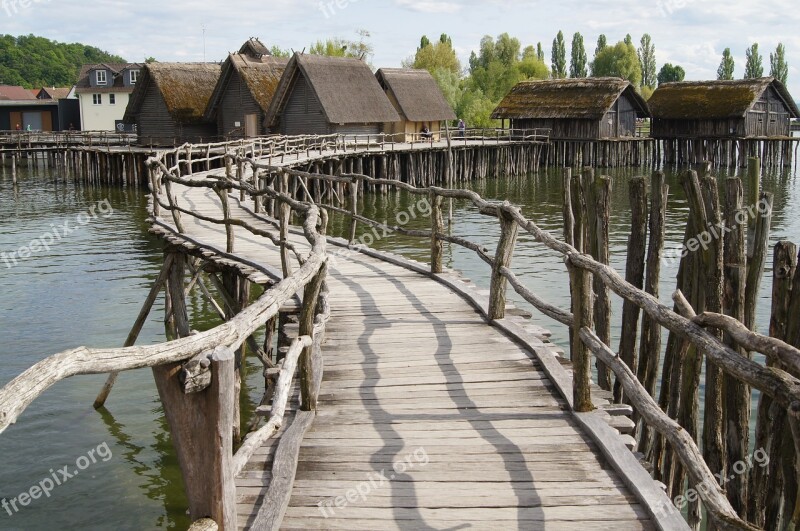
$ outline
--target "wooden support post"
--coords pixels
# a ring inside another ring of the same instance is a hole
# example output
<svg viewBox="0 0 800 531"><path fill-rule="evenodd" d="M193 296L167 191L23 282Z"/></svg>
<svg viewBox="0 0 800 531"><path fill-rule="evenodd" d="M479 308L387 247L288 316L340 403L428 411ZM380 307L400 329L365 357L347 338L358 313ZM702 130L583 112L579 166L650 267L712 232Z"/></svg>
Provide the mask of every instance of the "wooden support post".
<svg viewBox="0 0 800 531"><path fill-rule="evenodd" d="M669 187L665 183L665 176L663 172L654 172L651 181L651 200L649 226L649 243L646 268L645 291L658 299L660 276L666 225L666 213L668 201ZM655 397L657 379L661 353L661 327L648 315L643 316L637 377L651 397ZM639 450L645 455L649 455L652 443L651 431L645 423L641 423ZM634 412L634 419L638 419L638 413Z"/></svg>
<svg viewBox="0 0 800 531"><path fill-rule="evenodd" d="M355 243L356 235L358 224L356 217L358 214L358 188L359 182L357 178L353 178L350 183L351 218L349 234L349 244L352 245Z"/></svg>
<svg viewBox="0 0 800 531"><path fill-rule="evenodd" d="M598 176L591 184L593 191L591 195L594 199L595 203L593 210L594 218L591 222L595 232L588 238L592 243L592 250L598 262L608 265L610 260L609 243L609 234L612 182L610 177L604 176ZM595 297L594 302L594 318L597 335L607 344L611 344L611 308L609 287L599 278L593 279ZM610 372L601 360L596 360L599 386L605 390L612 390ZM631 361L635 364L635 357Z"/></svg>
<svg viewBox="0 0 800 531"><path fill-rule="evenodd" d="M745 318L743 322L748 329L754 330L755 324L757 304L761 283L764 274L769 244L769 236L772 218L773 194L766 192L760 194L759 199L748 207L756 216L748 243L747 258L747 280L745 296Z"/></svg>
<svg viewBox="0 0 800 531"><path fill-rule="evenodd" d="M214 190L220 199L225 223L226 239L226 251L233 254L235 245L235 234L233 225L230 222L231 217L228 194L228 190L224 188L216 188L215 186Z"/></svg>
<svg viewBox="0 0 800 531"><path fill-rule="evenodd" d="M564 229L564 236L565 242L569 245L575 246L574 228L575 222L572 207L571 187L572 185L572 168L565 168L564 171L562 183L563 189L563 207Z"/></svg>
<svg viewBox="0 0 800 531"><path fill-rule="evenodd" d="M234 356L228 348L218 348L209 354L213 375L211 387L199 393L186 395L178 376L182 369L182 363L173 363L153 368L153 373L182 472L192 521L209 516L225 531L236 529L236 510L235 485L232 470L232 433L234 398L233 392ZM175 252L168 280L168 290L171 309L171 334L186 338L190 333L184 293L185 254Z"/></svg>
<svg viewBox="0 0 800 531"><path fill-rule="evenodd" d="M291 211L290 206L281 200L278 207L279 213L279 229L281 246L280 247L282 271L285 278L288 278L292 273L289 250L286 246L288 240ZM289 175L285 172L281 172L280 179L281 192L288 193L289 189Z"/></svg>
<svg viewBox="0 0 800 531"><path fill-rule="evenodd" d="M519 227L513 217L500 207L498 215L501 231L492 271L488 317L490 321L502 319L505 317L506 293L507 282L500 272L502 267L510 268ZM511 207L508 203L503 203L505 208Z"/></svg>
<svg viewBox="0 0 800 531"><path fill-rule="evenodd" d="M643 177L633 177L629 183L629 194L631 209L631 232L628 239L628 252L626 266L626 281L633 285L638 289L643 289L644 279L647 232L647 187ZM638 373L638 364L636 344L640 314L640 308L630 301L625 300L623 304L622 325L622 333L620 339L619 354L621 361L627 365L633 373ZM614 399L616 403L621 403L623 399L623 389L620 381L616 381L614 387ZM600 328L600 316L596 316L598 331ZM604 341L602 334L597 335Z"/></svg>
<svg viewBox="0 0 800 531"><path fill-rule="evenodd" d="M723 313L741 322L744 322L747 268L746 257L746 238L747 226L741 222L746 214L743 208L743 187L740 178L727 178L725 185L725 225L730 231L724 237L724 266ZM727 469L731 471L736 463L744 460L749 451L750 388L736 379L726 374L723 381L724 394L723 423L725 430L727 453ZM737 474L726 485L727 496L732 506L739 514L743 514L748 502L748 470L743 474ZM724 337L725 344L737 351L743 356L751 357L746 349L741 349L730 335L726 333Z"/></svg>
<svg viewBox="0 0 800 531"><path fill-rule="evenodd" d="M571 348L571 357L573 365L573 410L577 412L588 412L594 409L591 399L591 381L590 350L583 342L578 332L583 328L592 329L593 325L591 296L592 288L592 281L591 274L587 271L583 270L572 264L568 257L567 264L570 275L571 293L574 321Z"/></svg>
<svg viewBox="0 0 800 531"><path fill-rule="evenodd" d="M319 351L319 344L320 338L314 336L314 329L319 297L326 279L327 271L327 264L323 263L319 271L309 283L304 288L303 305L300 316L299 329L300 336L308 336L313 338L312 345L305 347L301 353L299 365L300 369L300 386L302 398L302 411L317 411L317 401L322 373L322 360Z"/></svg>
<svg viewBox="0 0 800 531"><path fill-rule="evenodd" d="M432 232L431 237L431 272L434 274L439 274L443 272L443 241L437 236L444 233L444 225L442 211L442 204L443 198L432 191L429 196L429 200L431 205L431 228Z"/></svg>

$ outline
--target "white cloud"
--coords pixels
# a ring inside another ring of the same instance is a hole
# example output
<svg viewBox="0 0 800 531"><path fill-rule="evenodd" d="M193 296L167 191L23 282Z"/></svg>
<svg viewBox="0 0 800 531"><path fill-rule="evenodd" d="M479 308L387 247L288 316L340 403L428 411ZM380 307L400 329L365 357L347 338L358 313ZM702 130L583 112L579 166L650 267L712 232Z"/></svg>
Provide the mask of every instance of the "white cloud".
<svg viewBox="0 0 800 531"><path fill-rule="evenodd" d="M452 2L425 0L396 0L396 2L399 6L408 8L414 11L425 13L454 13L459 11L462 9L462 5Z"/></svg>

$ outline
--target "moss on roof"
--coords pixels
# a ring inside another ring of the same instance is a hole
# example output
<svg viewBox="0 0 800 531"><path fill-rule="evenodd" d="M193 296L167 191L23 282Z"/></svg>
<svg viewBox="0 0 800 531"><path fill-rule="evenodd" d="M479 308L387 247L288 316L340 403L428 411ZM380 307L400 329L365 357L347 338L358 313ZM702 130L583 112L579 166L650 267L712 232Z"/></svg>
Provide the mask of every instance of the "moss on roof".
<svg viewBox="0 0 800 531"><path fill-rule="evenodd" d="M648 105L628 81L618 78L582 78L576 79L538 80L524 81L517 84L496 108L492 115L493 119L601 119L623 93L628 95L640 116L649 116Z"/></svg>
<svg viewBox="0 0 800 531"><path fill-rule="evenodd" d="M152 63L145 66L145 74L156 86L163 98L169 112L173 119L182 123L199 123L203 121L205 109L217 83L220 73L220 65L215 63Z"/></svg>
<svg viewBox="0 0 800 531"><path fill-rule="evenodd" d="M654 118L684 120L711 119L722 119L743 117L753 106L769 86L772 84L787 104L791 112L797 112L797 108L783 85L772 78L724 81L707 81L666 83L659 86L648 102Z"/></svg>

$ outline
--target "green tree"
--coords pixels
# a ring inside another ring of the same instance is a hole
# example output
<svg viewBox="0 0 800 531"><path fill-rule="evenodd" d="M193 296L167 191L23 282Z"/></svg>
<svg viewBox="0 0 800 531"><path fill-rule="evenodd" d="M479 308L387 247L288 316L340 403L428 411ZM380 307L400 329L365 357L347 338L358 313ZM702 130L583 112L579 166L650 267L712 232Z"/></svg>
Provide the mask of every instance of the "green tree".
<svg viewBox="0 0 800 531"><path fill-rule="evenodd" d="M624 39L624 43L628 45L633 45L633 41L631 35L627 33Z"/></svg>
<svg viewBox="0 0 800 531"><path fill-rule="evenodd" d="M157 63L158 61L153 57L151 56L144 59L145 64L148 64Z"/></svg>
<svg viewBox="0 0 800 531"><path fill-rule="evenodd" d="M721 61L717 71L717 80L733 80L734 78L735 63L730 48L726 48L723 52Z"/></svg>
<svg viewBox="0 0 800 531"><path fill-rule="evenodd" d="M461 75L461 64L453 48L451 39L446 35L442 35L437 43L432 43L424 35L421 41L421 45L418 49L414 57L403 62L403 67L422 69L428 70L432 75L438 70L443 69L449 71L458 79Z"/></svg>
<svg viewBox="0 0 800 531"><path fill-rule="evenodd" d="M593 77L617 77L625 79L629 81L635 86L640 86L642 79L642 70L636 50L633 44L627 44L624 42L619 42L613 46L607 46L599 53L591 64L592 74Z"/></svg>
<svg viewBox="0 0 800 531"><path fill-rule="evenodd" d="M785 85L787 83L788 75L788 64L785 58L785 48L783 44L779 43L774 53L770 53L770 76L775 78Z"/></svg>
<svg viewBox="0 0 800 531"><path fill-rule="evenodd" d="M556 37L553 41L553 45L551 53L551 63L552 77L558 79L566 78L567 74L566 51L563 32L559 31Z"/></svg>
<svg viewBox="0 0 800 531"><path fill-rule="evenodd" d="M598 38L597 45L595 51L595 57L603 50L607 47L607 39L605 35L604 34L600 34Z"/></svg>
<svg viewBox="0 0 800 531"><path fill-rule="evenodd" d="M647 87L653 90L657 85L657 76L655 52L655 47L649 34L645 33L642 37L640 43L641 45L637 52L642 72L642 87Z"/></svg>
<svg viewBox="0 0 800 531"><path fill-rule="evenodd" d="M277 57L282 57L286 58L291 57L292 53L290 49L283 49L277 45L273 45L270 49L270 55Z"/></svg>
<svg viewBox="0 0 800 531"><path fill-rule="evenodd" d="M357 30L358 40L350 40L337 37L324 40L318 40L310 46L309 53L313 55L322 55L334 57L346 57L357 58L369 63L374 53L374 49L372 45L368 40L371 35L367 30Z"/></svg>
<svg viewBox="0 0 800 531"><path fill-rule="evenodd" d="M753 43L753 45L746 50L746 61L744 79L748 79L759 78L763 76L763 60L758 49L758 43Z"/></svg>
<svg viewBox="0 0 800 531"><path fill-rule="evenodd" d="M541 42L537 43L536 53L537 57L540 62L544 63L545 59L545 56L543 48Z"/></svg>
<svg viewBox="0 0 800 531"><path fill-rule="evenodd" d="M662 67L658 74L657 78L659 84L670 82L676 82L683 81L685 77L685 72L683 68L677 65L673 65L670 63L665 63Z"/></svg>
<svg viewBox="0 0 800 531"><path fill-rule="evenodd" d="M575 78L584 78L588 76L587 65L587 56L584 44L583 36L578 32L576 32L573 37L571 49L570 72L570 77Z"/></svg>
<svg viewBox="0 0 800 531"><path fill-rule="evenodd" d="M5 84L21 85L27 88L39 88L46 86L68 87L76 84L81 65L97 63L125 63L125 59L93 47L78 43L63 43L32 35L23 36L1 35L0 40L0 81Z"/></svg>

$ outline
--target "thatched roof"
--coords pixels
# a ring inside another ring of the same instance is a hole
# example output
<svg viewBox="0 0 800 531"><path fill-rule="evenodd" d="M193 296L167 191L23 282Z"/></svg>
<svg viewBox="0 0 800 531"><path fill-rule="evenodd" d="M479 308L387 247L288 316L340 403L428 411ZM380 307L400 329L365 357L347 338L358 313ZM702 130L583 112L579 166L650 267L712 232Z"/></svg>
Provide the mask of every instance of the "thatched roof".
<svg viewBox="0 0 800 531"><path fill-rule="evenodd" d="M238 53L255 57L267 56L271 55L269 50L257 37L250 37L241 47Z"/></svg>
<svg viewBox="0 0 800 531"><path fill-rule="evenodd" d="M389 91L393 94L398 106L397 110L404 119L414 122L454 120L456 115L446 100L434 78L427 70L383 68L377 71L376 77L384 89Z"/></svg>
<svg viewBox="0 0 800 531"><path fill-rule="evenodd" d="M218 108L233 73L238 73L247 88L260 108L266 112L273 98L286 66L288 59L264 55L258 58L237 53L230 55L222 67L219 79L205 111L205 119L210 121L214 119Z"/></svg>
<svg viewBox="0 0 800 531"><path fill-rule="evenodd" d="M631 83L619 78L582 78L574 79L532 80L519 82L495 109L492 115L492 119L585 119L600 120L623 94L629 97L640 118L649 116L648 104L636 91Z"/></svg>
<svg viewBox="0 0 800 531"><path fill-rule="evenodd" d="M648 101L654 118L665 119L723 119L744 117L761 97L768 87L772 86L783 100L793 117L798 117L798 108L791 96L781 82L771 77L757 79L678 82L661 84Z"/></svg>
<svg viewBox="0 0 800 531"><path fill-rule="evenodd" d="M367 64L359 59L295 54L288 64L266 116L265 122L268 128L275 123L276 117L280 114L297 79L305 78L319 101L328 122L336 124L379 123L399 122L401 119Z"/></svg>
<svg viewBox="0 0 800 531"><path fill-rule="evenodd" d="M129 102L124 118L125 122L132 122L138 114L150 86L154 85L162 97L170 115L177 123L198 123L204 121L204 113L210 98L216 86L220 73L220 65L215 63L163 63L157 62L145 65Z"/></svg>

